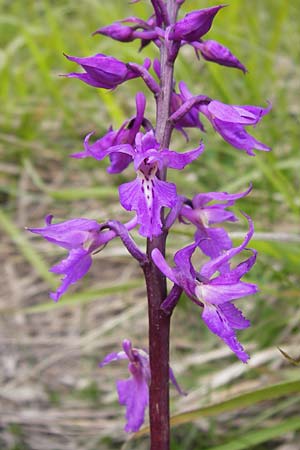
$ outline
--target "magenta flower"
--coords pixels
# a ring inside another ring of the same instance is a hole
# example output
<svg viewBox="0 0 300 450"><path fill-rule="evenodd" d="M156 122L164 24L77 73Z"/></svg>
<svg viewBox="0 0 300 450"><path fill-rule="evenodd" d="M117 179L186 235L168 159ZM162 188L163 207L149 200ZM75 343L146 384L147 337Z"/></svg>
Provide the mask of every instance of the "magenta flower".
<svg viewBox="0 0 300 450"><path fill-rule="evenodd" d="M253 149L265 151L269 151L270 148L257 140L246 132L244 128L246 126L254 126L260 121L262 117L270 111L271 107L265 108L254 106L249 106L227 105L215 100L214 100L206 104L199 104L198 109L202 113L209 119L215 129L224 139L226 141L238 149L245 150L248 155L255 156Z"/></svg>
<svg viewBox="0 0 300 450"><path fill-rule="evenodd" d="M249 327L250 323L235 306L232 301L257 292L256 285L240 281L241 277L245 275L251 268L255 262L256 258L256 252L252 250L253 255L235 267L222 274L218 274L220 268L230 261L232 257L240 253L247 245L253 234L253 225L249 217L248 219L250 228L243 242L240 246L230 249L222 255L210 261L203 265L199 272L195 270L191 262L191 258L197 246L197 242L178 251L174 257L175 267L171 268L167 263L165 259L157 248L152 251L152 257L154 262L164 275L184 290L191 300L199 306L203 308L202 315L202 319L210 330L224 341L229 347L243 362L247 362L249 357L245 352L238 340L235 334L235 329L243 329ZM168 303L167 301L162 304L163 309L168 310Z"/></svg>
<svg viewBox="0 0 300 450"><path fill-rule="evenodd" d="M125 151L132 155L137 176L136 180L119 186L120 202L125 209L136 211L140 227L139 234L151 238L160 235L162 231L161 215L160 212L162 207L167 207L171 208L175 206L177 199L176 187L175 184L160 180L157 176L158 170L168 167L182 170L185 166L198 157L203 150L203 145L196 149L182 154L171 151L166 149L159 151L159 145L155 139L152 130L144 135L140 133L137 135L135 149L134 147L122 149L120 146L120 151Z"/></svg>
<svg viewBox="0 0 300 450"><path fill-rule="evenodd" d="M69 287L83 277L87 273L91 266L92 262L92 254L98 249L117 235L112 231L101 232L101 225L97 221L83 218L72 219L60 223L52 224L52 216L48 215L45 220L46 224L45 228L28 228L29 231L41 235L47 240L70 251L68 257L52 267L50 271L64 276L61 284L55 292L50 293L50 297L55 301L58 301L60 297L64 294ZM136 217L125 225L129 229L133 228L136 224Z"/></svg>
<svg viewBox="0 0 300 450"><path fill-rule="evenodd" d="M122 345L124 351L109 353L98 366L102 367L114 361L127 359L129 361L128 368L130 375L128 379L117 381L117 390L120 404L126 406L126 418L127 422L124 428L126 432L134 432L138 431L144 422L145 411L149 401L149 387L151 379L149 360L149 355L143 350L132 347L131 340L124 340ZM178 384L170 367L169 376L170 380L180 394L185 395Z"/></svg>
<svg viewBox="0 0 300 450"><path fill-rule="evenodd" d="M129 379L117 381L117 390L120 404L126 406L126 418L127 422L124 428L126 432L137 432L144 422L145 410L149 401L150 368L149 363L149 356L145 351L134 348L129 340L123 340L123 351L116 353L112 353L106 356L99 366L102 367L113 361L127 359L129 360L128 369L131 375Z"/></svg>
<svg viewBox="0 0 300 450"><path fill-rule="evenodd" d="M85 72L86 73L70 73L64 76L71 78L78 78L82 81L94 87L108 89L113 89L124 82L131 79L136 78L139 76L138 72L130 69L130 67L126 64L113 57L102 54L98 54L88 57L77 57L65 55L69 60L81 65ZM151 64L150 60L146 58L144 62L144 66L147 70Z"/></svg>
<svg viewBox="0 0 300 450"><path fill-rule="evenodd" d="M146 98L142 92L138 92L136 95L136 115L130 119L125 121L117 131L110 130L101 138L96 141L92 144L89 144L89 138L94 133L89 133L84 140L84 152L75 153L70 156L77 158L93 157L97 160L102 160L106 153L105 153L110 147L125 144L134 144L135 138L142 125L146 129L150 128L150 125L144 117L144 113L146 104ZM116 152L114 153L110 153L109 156L111 163L107 170L110 173L120 173L131 163L132 157L125 153Z"/></svg>
<svg viewBox="0 0 300 450"><path fill-rule="evenodd" d="M183 221L187 220L196 226L195 240L203 253L213 259L221 255L232 247L232 242L226 230L222 228L210 227L217 223L222 223L226 221L234 222L238 220L232 211L228 211L227 208L233 206L236 200L245 197L253 187L251 185L248 190L244 192L236 194L229 194L225 192L214 192L199 194L193 197L192 202L186 202L182 207L180 213L180 217Z"/></svg>
<svg viewBox="0 0 300 450"><path fill-rule="evenodd" d="M174 40L195 41L199 39L209 31L212 25L213 20L218 11L226 5L220 5L204 9L193 11L187 14L180 20L175 24L173 29L170 33L169 38Z"/></svg>
<svg viewBox="0 0 300 450"><path fill-rule="evenodd" d="M129 155L133 161L137 176L136 180L122 184L119 188L120 203L128 211L136 211L137 215L137 220L140 225L139 231L141 235L148 237L158 236L162 233L161 208L166 207L171 208L175 206L177 201L177 194L175 184L160 180L157 175L158 171L166 167L172 168L180 170L195 159L203 152L204 148L203 143L197 148L188 152L182 153L178 153L167 149L159 150L159 145L154 136L153 130L145 134L137 133L134 146L127 144L118 145L108 148L97 154L97 159L101 159L113 153ZM85 145L89 145L87 141Z"/></svg>

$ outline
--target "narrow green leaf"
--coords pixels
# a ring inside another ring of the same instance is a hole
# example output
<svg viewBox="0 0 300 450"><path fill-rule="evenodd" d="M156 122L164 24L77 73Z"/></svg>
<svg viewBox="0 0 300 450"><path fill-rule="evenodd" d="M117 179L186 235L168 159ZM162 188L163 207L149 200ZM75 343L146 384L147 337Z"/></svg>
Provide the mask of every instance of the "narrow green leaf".
<svg viewBox="0 0 300 450"><path fill-rule="evenodd" d="M202 417L214 416L226 412L235 410L256 404L262 401L269 400L293 393L299 393L300 389L300 379L295 381L289 381L259 389L243 394L213 405L173 416L170 423L174 426L192 421Z"/></svg>
<svg viewBox="0 0 300 450"><path fill-rule="evenodd" d="M171 426L175 426L194 421L202 417L216 416L222 413L232 411L251 406L266 400L272 400L281 396L293 394L295 395L300 392L300 380L289 381L255 390L245 393L227 400L194 410L175 415L171 417ZM149 427L145 427L133 436L137 438L149 433ZM300 429L300 421L298 418L299 424ZM230 450L234 450L231 447Z"/></svg>
<svg viewBox="0 0 300 450"><path fill-rule="evenodd" d="M4 212L0 210L0 226L9 237L16 245L19 250L40 276L46 281L53 287L57 286L57 282L55 276L49 272L49 269L43 258L35 251L33 247L29 241L26 237L24 232L17 228L11 219Z"/></svg>
<svg viewBox="0 0 300 450"><path fill-rule="evenodd" d="M111 286L107 286L103 288L99 289L89 290L72 294L65 295L59 302L55 303L50 300L44 303L30 307L22 309L22 312L28 314L33 314L52 311L64 307L69 306L73 306L90 302L98 300L99 298L109 294L120 292L126 292L142 285L142 279L136 279L126 283L118 284Z"/></svg>
<svg viewBox="0 0 300 450"><path fill-rule="evenodd" d="M296 366L300 366L300 357L294 358L293 358L288 354L280 348L278 347L279 350L286 359L294 365Z"/></svg>
<svg viewBox="0 0 300 450"><path fill-rule="evenodd" d="M69 201L83 199L89 199L93 198L100 199L107 199L117 194L117 189L112 186L98 186L100 187L82 188L74 188L70 189L64 188L60 190L47 190L48 195L53 198L57 200L64 200Z"/></svg>
<svg viewBox="0 0 300 450"><path fill-rule="evenodd" d="M237 437L233 440L223 445L212 447L208 450L237 450L250 449L252 446L263 443L280 436L291 431L300 430L300 421L299 417L292 417L292 418L282 421L271 427L251 432L244 434L240 437Z"/></svg>

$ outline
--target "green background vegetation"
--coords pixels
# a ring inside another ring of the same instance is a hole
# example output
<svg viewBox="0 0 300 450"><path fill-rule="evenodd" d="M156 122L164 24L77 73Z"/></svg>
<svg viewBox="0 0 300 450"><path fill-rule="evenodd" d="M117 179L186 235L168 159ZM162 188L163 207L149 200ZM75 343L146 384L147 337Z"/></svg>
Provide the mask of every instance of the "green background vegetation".
<svg viewBox="0 0 300 450"><path fill-rule="evenodd" d="M112 55L124 61L142 61L145 56L156 57L156 49L150 46L138 54L138 42L121 44L100 36L91 37L91 33L101 26L130 15L147 18L151 10L147 0L130 5L124 0L0 1L0 97L1 101L0 134L1 207L0 216L3 296L0 300L1 327L0 341L5 369L0 384L2 400L0 447L10 449L119 449L126 438L122 431L122 409L117 406L113 380L124 373L120 367L100 371L96 365L107 352L115 350L125 336L131 337L136 345L147 345L145 296L139 271L117 242L106 248L95 260L92 272L58 304L53 304L46 293L58 283L47 269L64 254L60 250L23 231L25 226L39 226L49 211L59 220L82 216L102 220L111 217L125 220L129 216L118 208L117 185L128 179L127 173L109 177L105 171L106 163L69 159L68 154L81 150L83 137L93 129L101 137L112 123L115 129L134 111L134 96L137 89L145 90L142 81L132 81L110 93L58 76L78 69L62 55L88 56L98 52ZM170 174L181 192L191 196L197 192L223 190L234 192L244 190L253 181L253 191L249 197L238 202L236 212L243 210L254 218L256 233L251 245L260 252L259 261L248 279L259 283L260 294L239 302L253 326L239 336L252 356L252 362L244 367L203 327L195 306L183 298L174 317L172 359L175 372L189 395L185 400L173 398L174 424L172 450L280 449L284 442L299 449L300 368L284 357L276 347L282 348L295 358L299 357L300 205L299 191L300 85L300 1L270 0L233 0L217 16L208 36L225 44L249 68L246 76L236 70L196 60L191 49L184 48L176 66L176 80L183 79L194 94L203 93L226 103L264 105L271 101L274 109L252 133L274 150L270 153L257 152L257 157L250 157L224 143L206 122L207 134L201 135L193 129L189 144L174 132L173 149L193 149L202 137L206 146L204 155L185 172ZM170 253L189 240L191 230L177 227L170 237ZM206 7L221 2L187 0L183 11ZM246 224L243 219L229 228L239 243ZM147 448L147 439L142 437L126 444L127 449ZM154 101L149 97L147 116L154 121ZM212 402L215 406L209 412L205 408ZM193 408L194 414L179 415Z"/></svg>

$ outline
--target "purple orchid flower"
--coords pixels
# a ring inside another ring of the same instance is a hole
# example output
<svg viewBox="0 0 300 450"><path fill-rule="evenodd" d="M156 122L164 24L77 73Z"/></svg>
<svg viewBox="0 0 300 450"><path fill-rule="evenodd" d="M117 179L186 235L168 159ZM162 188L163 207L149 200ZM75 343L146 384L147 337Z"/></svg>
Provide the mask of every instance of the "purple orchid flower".
<svg viewBox="0 0 300 450"><path fill-rule="evenodd" d="M143 350L132 347L131 340L124 340L122 346L124 351L109 353L99 365L101 368L114 361L127 359L129 361L128 368L130 375L128 379L117 381L117 390L120 404L126 406L126 418L127 422L124 428L126 432L137 432L144 422L145 411L149 402L149 388L151 377L149 359L149 355ZM180 395L186 395L179 386L171 368L170 367L169 376L170 380Z"/></svg>
<svg viewBox="0 0 300 450"><path fill-rule="evenodd" d="M162 234L161 207L174 207L177 201L177 194L175 184L160 180L157 176L157 172L166 167L177 169L182 169L200 155L204 149L203 144L193 150L181 154L167 149L159 150L159 145L154 136L153 131L149 131L144 136L141 132L137 134L134 147L127 144L112 147L103 152L103 157L111 153L124 153L132 157L137 176L136 180L123 184L119 187L120 203L128 211L134 210L137 214L137 219L140 226L140 234L149 238Z"/></svg>
<svg viewBox="0 0 300 450"><path fill-rule="evenodd" d="M226 5L219 5L204 9L193 11L187 14L180 20L175 24L172 30L169 35L169 39L177 40L192 41L196 41L199 39L209 31L212 25L213 20L218 11Z"/></svg>
<svg viewBox="0 0 300 450"><path fill-rule="evenodd" d="M152 258L154 262L164 275L168 277L171 281L182 288L191 300L199 306L203 307L202 318L209 329L223 340L242 362L247 362L249 357L237 339L235 332L236 329L243 329L250 326L250 322L244 318L241 312L235 306L232 301L257 292L257 286L253 284L247 283L240 281L241 277L245 275L251 268L255 262L256 258L256 251L252 250L252 256L242 262L234 268L222 274L215 275L224 264L228 263L232 257L240 253L245 248L252 236L254 231L252 222L250 218L246 216L249 222L249 230L242 244L237 247L232 248L220 256L211 260L203 265L199 272L195 270L191 262L191 258L197 246L197 242L178 251L174 257L175 267L171 268L157 248L152 251ZM162 305L163 309L168 310L168 301L166 300Z"/></svg>
<svg viewBox="0 0 300 450"><path fill-rule="evenodd" d="M226 221L234 222L238 220L233 212L226 209L233 206L236 200L244 197L253 189L251 184L249 189L244 192L235 194L229 194L225 192L214 192L199 194L193 197L192 202L183 204L180 213L180 219L184 221L187 220L196 226L195 240L203 252L212 259L221 255L232 247L232 242L226 230L222 228L213 228L210 226L218 223L222 223ZM226 270L228 263L222 268ZM211 202L216 202L211 204Z"/></svg>
<svg viewBox="0 0 300 450"><path fill-rule="evenodd" d="M103 152L107 150L111 147L123 144L134 144L136 136L142 125L147 130L151 129L151 124L144 118L144 114L146 103L146 98L142 92L138 92L136 96L136 115L122 124L119 130L115 131L111 129L101 138L96 141L92 144L89 144L89 138L94 133L89 133L84 140L84 152L75 153L70 156L77 158L81 158L92 157L98 160L103 160ZM107 170L108 173L119 173L126 169L132 161L132 157L129 155L124 153L116 152L109 155L111 163Z"/></svg>
<svg viewBox="0 0 300 450"><path fill-rule="evenodd" d="M101 224L94 220L82 218L78 218L59 223L52 224L52 220L53 216L49 215L45 217L46 226L43 228L28 228L29 231L41 235L47 240L70 251L68 257L52 267L50 271L64 276L61 284L55 292L50 293L50 297L56 302L65 293L69 286L75 283L85 275L91 267L92 261L92 255L95 251L115 237L117 234L112 231L101 232ZM128 230L136 226L136 218L134 218L125 225Z"/></svg>
<svg viewBox="0 0 300 450"><path fill-rule="evenodd" d="M123 351L116 353L112 353L106 356L99 366L102 367L113 361L127 359L129 360L128 369L131 375L129 379L117 381L117 390L120 404L126 406L126 418L127 422L124 428L126 432L137 432L144 422L145 411L149 401L150 368L149 363L149 357L147 353L141 349L133 348L131 342L128 340L123 340Z"/></svg>
<svg viewBox="0 0 300 450"><path fill-rule="evenodd" d="M207 104L199 104L198 108L200 112L204 114L212 124L216 131L231 145L241 150L245 150L248 155L255 156L253 149L265 151L269 151L270 148L257 140L245 131L244 127L249 125L254 126L260 121L262 117L270 111L271 105L269 107L265 108L247 105L243 106L233 105L227 105L215 100L214 100Z"/></svg>
<svg viewBox="0 0 300 450"><path fill-rule="evenodd" d="M85 72L86 73L70 73L65 75L66 77L73 78L78 78L82 81L94 87L108 89L113 89L124 82L139 76L138 72L133 70L126 64L113 57L102 54L98 54L88 57L77 57L65 55L67 59L81 65ZM143 65L144 68L149 69L151 64L150 60L146 58Z"/></svg>
<svg viewBox="0 0 300 450"><path fill-rule="evenodd" d="M218 133L222 136L224 140L240 150L245 150L248 155L255 156L253 149L265 151L269 151L270 148L257 140L246 132L244 126L255 126L259 123L263 116L267 114L271 108L271 104L266 108L248 105L238 106L240 105L227 105L215 100L213 100L206 96L193 96L189 91L185 83L181 81L179 84L180 94L182 101L182 105L179 110L171 115L171 119L175 121L175 127L187 114L191 114L196 118L196 110L206 116ZM178 111L183 110L184 112L180 114L178 119ZM200 128L203 130L202 123Z"/></svg>
<svg viewBox="0 0 300 450"><path fill-rule="evenodd" d="M232 54L229 49L218 42L213 40L206 40L208 41L194 42L189 43L198 51L199 51L204 59L224 66L236 68L242 70L245 74L247 71L246 67Z"/></svg>

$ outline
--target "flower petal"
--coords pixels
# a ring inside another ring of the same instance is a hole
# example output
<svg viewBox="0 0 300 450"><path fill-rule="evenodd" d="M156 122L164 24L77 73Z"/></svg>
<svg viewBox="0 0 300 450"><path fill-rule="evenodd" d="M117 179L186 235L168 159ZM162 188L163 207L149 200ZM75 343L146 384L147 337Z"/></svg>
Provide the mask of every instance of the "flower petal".
<svg viewBox="0 0 300 450"><path fill-rule="evenodd" d="M232 246L232 242L227 232L222 228L203 228L198 228L195 235L195 239L204 254L208 256L213 259L223 254L225 250L229 250Z"/></svg>
<svg viewBox="0 0 300 450"><path fill-rule="evenodd" d="M198 158L198 157L204 150L204 144L201 143L199 147L195 149L188 152L183 153L179 153L174 151L166 150L162 150L164 151L160 152L164 162L164 166L169 167L175 169L182 170L185 166L189 164L193 161Z"/></svg>
<svg viewBox="0 0 300 450"><path fill-rule="evenodd" d="M83 245L90 237L92 233L99 231L100 227L99 223L97 221L83 218L77 218L54 224L48 223L46 227L40 228L28 228L28 230L34 233L38 234L42 236L47 240L55 244L67 249L72 249L77 248Z"/></svg>
<svg viewBox="0 0 300 450"><path fill-rule="evenodd" d="M241 150L245 150L247 154L251 156L255 156L253 149L264 151L271 151L270 147L257 140L252 136L246 132L242 125L222 122L216 118L213 122L214 127L216 130L224 139L226 141L233 146Z"/></svg>
<svg viewBox="0 0 300 450"><path fill-rule="evenodd" d="M128 357L124 351L119 351L121 352L113 352L109 354L99 363L99 367L101 367L101 368L110 363L114 361L128 359Z"/></svg>
<svg viewBox="0 0 300 450"><path fill-rule="evenodd" d="M158 248L153 249L151 256L155 264L160 270L164 275L176 284L177 284L177 280L173 269L170 267L161 253Z"/></svg>
<svg viewBox="0 0 300 450"><path fill-rule="evenodd" d="M203 283L196 288L199 297L203 299L203 301L211 304L218 305L256 293L257 289L256 285L248 283L239 282L232 284L213 284L211 282L208 284Z"/></svg>
<svg viewBox="0 0 300 450"><path fill-rule="evenodd" d="M247 71L244 65L232 54L230 50L218 42L213 40L208 40L200 43L198 42L191 44L197 49L199 49L202 55L205 60L214 62L221 65L229 67L237 68L241 70L245 73Z"/></svg>
<svg viewBox="0 0 300 450"><path fill-rule="evenodd" d="M237 247L232 248L228 250L222 255L214 259L209 261L203 265L200 271L201 275L206 278L210 279L213 274L218 271L221 266L229 261L234 256L242 251L246 246L250 240L253 235L254 231L253 223L249 216L244 214L248 221L249 225L249 230L245 237L243 242Z"/></svg>
<svg viewBox="0 0 300 450"><path fill-rule="evenodd" d="M119 187L120 203L125 209L130 211L133 210L137 213L138 222L141 226L139 231L141 235L151 238L160 235L162 231L162 226L160 214L161 208L165 206L170 208L175 206L176 204L177 197L175 184L162 181L155 177L143 183L144 179L140 177L131 182L123 184Z"/></svg>
<svg viewBox="0 0 300 450"><path fill-rule="evenodd" d="M58 264L54 266L50 269L52 272L65 275L59 288L54 292L49 295L53 300L58 301L59 299L68 288L72 284L73 284L80 279L86 274L90 267L92 263L92 259L90 253L86 250L82 248L79 248L71 250L67 258L63 260Z"/></svg>
<svg viewBox="0 0 300 450"><path fill-rule="evenodd" d="M117 388L119 399L119 403L126 406L126 416L127 422L124 428L126 432L137 432L144 422L145 410L148 404L149 400L149 389L147 383L142 379L138 379L134 377L126 380L117 380Z"/></svg>
<svg viewBox="0 0 300 450"><path fill-rule="evenodd" d="M206 304L202 314L202 318L208 327L211 331L222 339L237 356L240 359L245 363L250 358L245 352L242 346L237 339L234 331L233 324L237 322L239 323L243 320L240 312L237 313L237 310L234 306L234 315L232 308L223 309L214 305ZM248 321L246 326L249 326Z"/></svg>

